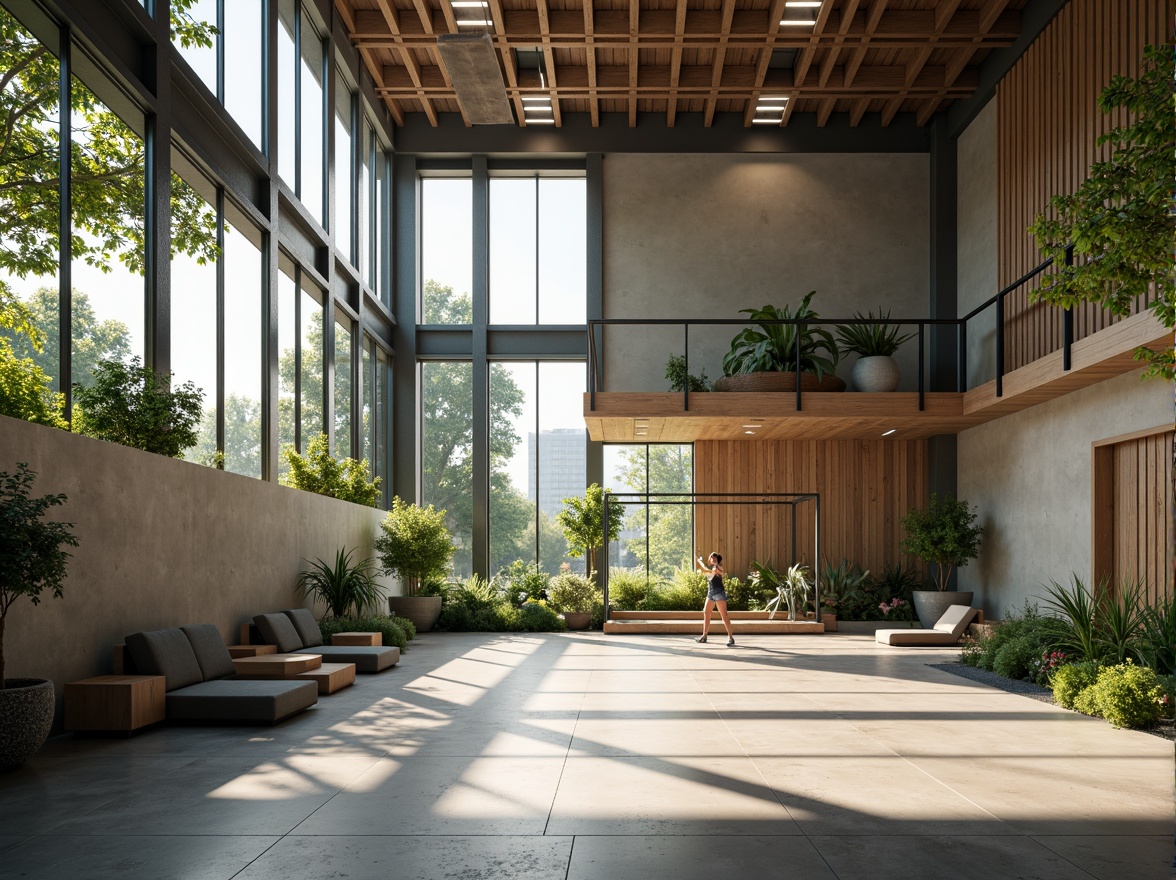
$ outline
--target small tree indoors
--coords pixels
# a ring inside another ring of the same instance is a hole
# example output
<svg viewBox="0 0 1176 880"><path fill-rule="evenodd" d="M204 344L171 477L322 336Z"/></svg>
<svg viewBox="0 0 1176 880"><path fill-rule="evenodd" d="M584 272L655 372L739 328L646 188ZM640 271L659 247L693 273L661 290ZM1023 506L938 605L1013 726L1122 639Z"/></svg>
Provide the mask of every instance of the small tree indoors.
<svg viewBox="0 0 1176 880"><path fill-rule="evenodd" d="M557 514L556 521L563 531L567 542L569 556L575 557L586 556L586 573L598 571L596 556L597 550L604 545L605 530L603 497L604 489L594 482L587 489L583 497L572 497L563 499L566 508ZM608 537L610 541L617 539L623 526L624 508L621 504L610 503L608 513Z"/></svg>

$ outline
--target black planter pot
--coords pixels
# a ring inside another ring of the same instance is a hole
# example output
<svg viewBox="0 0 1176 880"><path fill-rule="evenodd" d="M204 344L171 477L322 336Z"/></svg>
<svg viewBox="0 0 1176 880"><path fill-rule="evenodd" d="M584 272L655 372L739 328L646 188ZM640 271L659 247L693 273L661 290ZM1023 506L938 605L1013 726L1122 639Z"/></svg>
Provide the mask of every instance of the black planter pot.
<svg viewBox="0 0 1176 880"><path fill-rule="evenodd" d="M48 737L53 722L55 706L53 681L42 679L17 678L5 680L5 688L0 691L0 772L7 772L17 768L38 751Z"/></svg>
<svg viewBox="0 0 1176 880"><path fill-rule="evenodd" d="M931 629L939 619L951 605L960 605L971 606L974 593L959 591L916 590L912 592L913 604L919 620L924 629Z"/></svg>

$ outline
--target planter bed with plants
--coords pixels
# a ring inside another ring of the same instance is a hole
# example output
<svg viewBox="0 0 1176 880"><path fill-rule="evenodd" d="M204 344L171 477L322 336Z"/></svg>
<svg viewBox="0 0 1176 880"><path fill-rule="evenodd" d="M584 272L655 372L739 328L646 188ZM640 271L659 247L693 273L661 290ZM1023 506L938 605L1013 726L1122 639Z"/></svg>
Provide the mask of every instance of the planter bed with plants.
<svg viewBox="0 0 1176 880"><path fill-rule="evenodd" d="M1171 737L1176 714L1176 592L1149 603L1144 582L1127 583L1113 590L1105 582L1090 589L1075 575L1068 586L1053 583L1045 588L1047 615L1030 603L963 647L959 664L999 677L1017 686L1016 692L1024 692L1021 682L1048 689L1057 705L1107 720L1112 726L1149 730Z"/></svg>

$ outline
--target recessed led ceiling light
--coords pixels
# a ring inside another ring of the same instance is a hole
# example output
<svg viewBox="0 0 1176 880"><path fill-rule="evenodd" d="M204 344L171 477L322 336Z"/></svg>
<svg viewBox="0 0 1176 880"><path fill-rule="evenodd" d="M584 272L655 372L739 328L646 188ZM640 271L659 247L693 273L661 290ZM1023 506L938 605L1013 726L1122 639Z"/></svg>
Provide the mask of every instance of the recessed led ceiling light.
<svg viewBox="0 0 1176 880"><path fill-rule="evenodd" d="M552 118L532 118L528 117L524 120L530 125L554 125L556 121Z"/></svg>
<svg viewBox="0 0 1176 880"><path fill-rule="evenodd" d="M758 428L762 427L762 424L745 424L740 427L747 428Z"/></svg>
<svg viewBox="0 0 1176 880"><path fill-rule="evenodd" d="M815 26L816 22L815 20L786 19L779 22L779 26L803 26L810 27Z"/></svg>
<svg viewBox="0 0 1176 880"><path fill-rule="evenodd" d="M524 107L524 112L528 114L534 113L547 114L552 114L554 109L550 106L541 106L532 104Z"/></svg>
<svg viewBox="0 0 1176 880"><path fill-rule="evenodd" d="M882 436L888 436L896 432L898 430L896 429L890 429L886 431L885 431Z"/></svg>
<svg viewBox="0 0 1176 880"><path fill-rule="evenodd" d="M791 8L818 8L822 6L823 0L786 0L785 6Z"/></svg>
<svg viewBox="0 0 1176 880"><path fill-rule="evenodd" d="M450 4L451 8L485 8L489 5L483 0L453 0Z"/></svg>
<svg viewBox="0 0 1176 880"><path fill-rule="evenodd" d="M744 434L749 435L754 435L755 431L750 430L746 430L745 432L744 430Z"/></svg>
<svg viewBox="0 0 1176 880"><path fill-rule="evenodd" d="M757 106L781 106L787 103L789 99L786 97L780 98L776 97L770 98L762 97L757 100Z"/></svg>
<svg viewBox="0 0 1176 880"><path fill-rule="evenodd" d="M476 20L459 20L455 22L459 26L488 26L492 24L491 20L478 19Z"/></svg>
<svg viewBox="0 0 1176 880"><path fill-rule="evenodd" d="M525 103L548 102L551 100L549 96L523 96L521 100Z"/></svg>
<svg viewBox="0 0 1176 880"><path fill-rule="evenodd" d="M782 118L752 118L752 124L768 124L779 125L783 121Z"/></svg>

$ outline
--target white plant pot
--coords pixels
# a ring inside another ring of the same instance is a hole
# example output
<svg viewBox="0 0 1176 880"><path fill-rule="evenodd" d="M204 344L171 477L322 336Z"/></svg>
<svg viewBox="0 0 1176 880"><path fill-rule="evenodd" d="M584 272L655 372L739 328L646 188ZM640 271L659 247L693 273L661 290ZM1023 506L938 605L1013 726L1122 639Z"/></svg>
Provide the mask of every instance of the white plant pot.
<svg viewBox="0 0 1176 880"><path fill-rule="evenodd" d="M852 383L857 392L892 392L898 387L899 379L899 368L894 358L887 356L861 357L854 366L852 373Z"/></svg>

